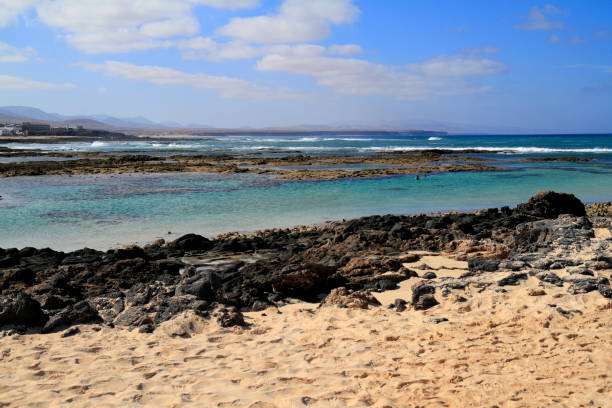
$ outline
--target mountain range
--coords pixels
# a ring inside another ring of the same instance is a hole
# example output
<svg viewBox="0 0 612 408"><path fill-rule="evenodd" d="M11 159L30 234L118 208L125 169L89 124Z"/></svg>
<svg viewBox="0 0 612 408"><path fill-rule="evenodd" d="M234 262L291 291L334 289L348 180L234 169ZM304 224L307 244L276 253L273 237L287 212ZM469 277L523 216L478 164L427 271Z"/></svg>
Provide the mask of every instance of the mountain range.
<svg viewBox="0 0 612 408"><path fill-rule="evenodd" d="M209 128L209 126L200 124L191 124L186 126L176 122L155 122L143 117L135 117L119 118L104 114L82 115L74 115L72 116L46 112L40 109L34 107L18 106L5 106L0 108L0 121L5 122L18 122L33 121L50 123L60 126L83 126L92 129L106 129L110 127L117 128Z"/></svg>
<svg viewBox="0 0 612 408"><path fill-rule="evenodd" d="M200 129L207 129L214 130L211 126L200 124L183 124L173 121L155 122L144 117L115 117L105 114L83 115L64 115L56 113L49 113L35 107L17 106L0 107L0 123L43 122L60 127L73 127L82 126L89 129L132 132L137 131L141 133L170 133L194 132ZM390 120L384 121L368 120L322 124L314 124L278 127L268 127L258 130L315 131L355 130L401 131L417 129L426 129L447 132L453 134L526 134L565 133L557 129L529 129L517 127L489 125L456 123L440 120L404 119L406 120ZM232 130L246 131L258 129L249 127L240 127Z"/></svg>

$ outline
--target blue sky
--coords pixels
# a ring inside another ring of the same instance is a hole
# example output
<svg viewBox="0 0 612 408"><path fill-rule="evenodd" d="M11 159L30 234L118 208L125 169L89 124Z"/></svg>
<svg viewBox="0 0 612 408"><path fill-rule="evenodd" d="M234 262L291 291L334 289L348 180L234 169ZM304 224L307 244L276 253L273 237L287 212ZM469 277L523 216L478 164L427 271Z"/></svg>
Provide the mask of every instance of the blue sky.
<svg viewBox="0 0 612 408"><path fill-rule="evenodd" d="M399 126L434 127L438 124L467 125L490 129L602 132L612 132L612 0L514 1L319 0L58 0L0 0L0 105L27 105L66 115L105 113L120 117L143 116L156 121L175 121L225 127L292 126L306 124L395 124Z"/></svg>

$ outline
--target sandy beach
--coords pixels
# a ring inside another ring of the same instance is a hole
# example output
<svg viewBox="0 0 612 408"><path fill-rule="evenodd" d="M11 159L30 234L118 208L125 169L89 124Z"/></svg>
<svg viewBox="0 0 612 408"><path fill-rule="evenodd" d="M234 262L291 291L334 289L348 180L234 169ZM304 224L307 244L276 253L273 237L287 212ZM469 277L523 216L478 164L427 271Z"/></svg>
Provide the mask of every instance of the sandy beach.
<svg viewBox="0 0 612 408"><path fill-rule="evenodd" d="M126 407L130 406L199 407L496 407L608 407L612 390L609 374L612 363L612 303L596 292L573 296L555 285L543 285L532 276L522 285L505 289L505 293L467 288L463 295L440 298L440 305L426 311L407 310L400 312L385 307L397 298L408 299L416 278L401 282L400 289L374 294L383 305L360 309L296 302L283 307L244 314L249 327L223 328L188 311L161 325L153 334L94 325L80 325L81 334L63 338L61 333L4 337L0 342L0 405L4 407ZM432 254L420 257L417 271L435 270L439 277L457 276L467 271L467 263ZM498 279L505 274L492 273L490 279Z"/></svg>
<svg viewBox="0 0 612 408"><path fill-rule="evenodd" d="M511 1L451 1L307 0L0 0L0 201L0 408L612 408L612 0L543 2Z"/></svg>

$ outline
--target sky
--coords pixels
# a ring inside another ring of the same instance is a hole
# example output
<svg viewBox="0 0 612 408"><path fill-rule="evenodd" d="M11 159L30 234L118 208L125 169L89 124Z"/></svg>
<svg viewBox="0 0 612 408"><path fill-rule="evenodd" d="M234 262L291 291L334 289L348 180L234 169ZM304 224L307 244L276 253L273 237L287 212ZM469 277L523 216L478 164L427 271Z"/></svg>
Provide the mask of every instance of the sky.
<svg viewBox="0 0 612 408"><path fill-rule="evenodd" d="M119 117L143 116L158 122L167 121L223 127L276 127L305 125L390 124L405 127L467 126L521 131L612 132L612 0L555 0L549 3L519 0L9 0L0 0L0 105L24 105L66 115L107 114Z"/></svg>

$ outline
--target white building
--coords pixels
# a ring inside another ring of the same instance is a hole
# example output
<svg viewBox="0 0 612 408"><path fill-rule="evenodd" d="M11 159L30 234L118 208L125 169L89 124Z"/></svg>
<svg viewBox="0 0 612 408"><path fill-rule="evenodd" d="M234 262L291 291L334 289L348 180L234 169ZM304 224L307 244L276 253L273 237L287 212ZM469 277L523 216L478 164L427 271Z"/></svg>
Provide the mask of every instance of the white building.
<svg viewBox="0 0 612 408"><path fill-rule="evenodd" d="M4 127L0 128L0 134L3 136L10 136L16 133L16 129L13 127Z"/></svg>

